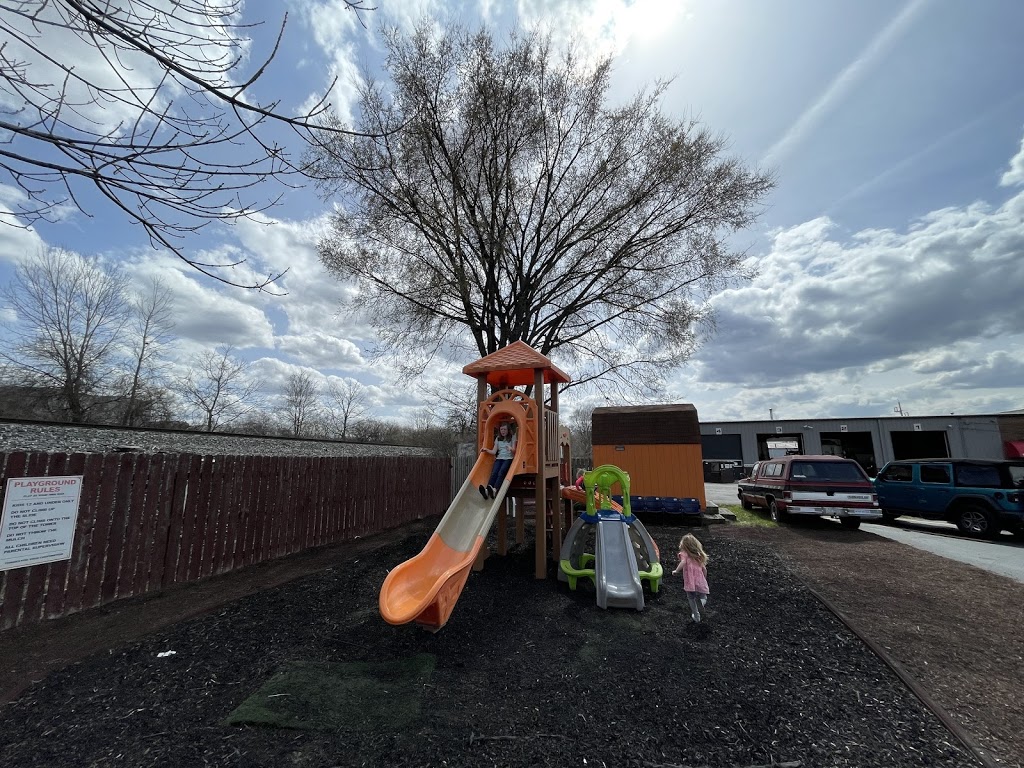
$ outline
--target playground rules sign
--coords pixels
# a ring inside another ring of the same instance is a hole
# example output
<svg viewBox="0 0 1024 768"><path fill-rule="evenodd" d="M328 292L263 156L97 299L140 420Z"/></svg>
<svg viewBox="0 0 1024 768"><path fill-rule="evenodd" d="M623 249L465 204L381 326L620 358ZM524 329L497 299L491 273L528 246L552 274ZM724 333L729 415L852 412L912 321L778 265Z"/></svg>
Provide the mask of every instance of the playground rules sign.
<svg viewBox="0 0 1024 768"><path fill-rule="evenodd" d="M76 526L83 476L65 476L57 477L9 478L0 523L0 571L69 559Z"/></svg>

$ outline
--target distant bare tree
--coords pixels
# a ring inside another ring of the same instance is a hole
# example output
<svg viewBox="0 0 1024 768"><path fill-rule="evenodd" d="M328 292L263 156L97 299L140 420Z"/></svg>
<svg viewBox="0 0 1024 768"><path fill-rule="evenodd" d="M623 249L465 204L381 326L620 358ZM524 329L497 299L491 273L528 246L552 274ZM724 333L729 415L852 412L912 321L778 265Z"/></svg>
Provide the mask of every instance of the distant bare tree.
<svg viewBox="0 0 1024 768"><path fill-rule="evenodd" d="M326 389L324 419L335 436L345 439L356 422L368 413L367 395L364 385L353 379L348 378L339 383L335 380L330 380Z"/></svg>
<svg viewBox="0 0 1024 768"><path fill-rule="evenodd" d="M202 263L182 249L182 238L213 220L231 220L250 216L275 204L278 194L256 193L255 186L271 178L292 186L302 170L273 135L278 128L289 129L305 142L316 118L328 110L327 95L304 114L291 115L275 100L260 103L251 94L275 58L285 30L287 12L282 19L275 44L262 61L250 56L248 33L257 24L241 23L242 0L10 0L0 3L0 170L24 197L7 222L18 226L58 217L67 206L86 212L80 195L94 189L120 213L143 227L155 245L166 247L199 271L235 285L219 268L232 265ZM356 13L373 10L364 0L343 0L343 7ZM276 275L244 284L248 287L266 286Z"/></svg>
<svg viewBox="0 0 1024 768"><path fill-rule="evenodd" d="M125 276L116 268L103 265L98 259L85 257L60 248L45 248L35 260L16 267L14 278L0 293L17 318L6 326L9 332L0 354L19 374L22 382L34 386L55 388L63 416L75 423L87 422L89 412L97 403L96 398L113 379L122 332L129 318Z"/></svg>
<svg viewBox="0 0 1024 768"><path fill-rule="evenodd" d="M351 425L348 437L356 441L383 444L403 444L408 433L408 429L394 422L378 419L369 418L360 420Z"/></svg>
<svg viewBox="0 0 1024 768"><path fill-rule="evenodd" d="M573 408L568 420L568 427L570 431L571 447L571 453L574 460L578 459L582 461L592 462L592 417L594 409L594 405L581 405Z"/></svg>
<svg viewBox="0 0 1024 768"><path fill-rule="evenodd" d="M290 434L296 437L306 435L311 425L321 409L318 384L308 372L293 373L289 376L284 391L283 398L285 409L285 416L289 424Z"/></svg>
<svg viewBox="0 0 1024 768"><path fill-rule="evenodd" d="M262 381L250 377L250 364L232 356L233 347L220 347L215 350L205 352L193 359L190 369L184 380L175 387L177 394L184 400L187 407L201 417L205 431L213 431L245 417L260 406L256 399L263 385Z"/></svg>
<svg viewBox="0 0 1024 768"><path fill-rule="evenodd" d="M441 424L460 440L474 434L477 417L477 392L475 383L470 383L460 388L447 384L432 387L428 385L427 390L429 399L427 407L433 419Z"/></svg>
<svg viewBox="0 0 1024 768"><path fill-rule="evenodd" d="M166 284L161 278L152 278L145 289L135 294L131 300L132 317L128 325L131 336L128 346L127 360L131 368L124 381L125 401L122 424L135 427L140 421L145 409L140 408L140 403L152 401L152 394L160 368L160 357L164 348L172 339L171 333L174 327L172 297ZM141 390L150 390L150 397L139 398Z"/></svg>
<svg viewBox="0 0 1024 768"><path fill-rule="evenodd" d="M260 410L253 410L246 417L234 421L225 431L233 433L266 436L275 436L283 434L279 423L269 414Z"/></svg>
<svg viewBox="0 0 1024 768"><path fill-rule="evenodd" d="M401 438L401 442L423 447L429 449L432 455L442 457L449 457L455 455L458 444L465 438L463 433L453 429L437 417L432 408L424 407L417 412L413 427Z"/></svg>

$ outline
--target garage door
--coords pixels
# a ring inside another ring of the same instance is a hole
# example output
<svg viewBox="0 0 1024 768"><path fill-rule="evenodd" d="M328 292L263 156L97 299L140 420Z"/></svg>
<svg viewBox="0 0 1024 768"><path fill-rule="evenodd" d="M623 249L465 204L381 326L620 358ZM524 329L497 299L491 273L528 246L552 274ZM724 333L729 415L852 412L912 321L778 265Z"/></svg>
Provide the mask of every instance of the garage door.
<svg viewBox="0 0 1024 768"><path fill-rule="evenodd" d="M742 462L742 441L740 435L701 435L703 460L721 460Z"/></svg>

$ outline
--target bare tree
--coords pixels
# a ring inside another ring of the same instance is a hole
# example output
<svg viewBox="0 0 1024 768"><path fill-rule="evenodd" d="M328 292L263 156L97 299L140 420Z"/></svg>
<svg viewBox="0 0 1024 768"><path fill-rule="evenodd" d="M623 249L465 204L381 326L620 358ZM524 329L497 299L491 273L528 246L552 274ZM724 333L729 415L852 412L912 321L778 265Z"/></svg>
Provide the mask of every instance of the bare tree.
<svg viewBox="0 0 1024 768"><path fill-rule="evenodd" d="M367 418L354 423L350 429L349 437L355 441L383 444L404 444L408 435L408 429L394 422L372 418Z"/></svg>
<svg viewBox="0 0 1024 768"><path fill-rule="evenodd" d="M346 378L340 383L335 380L330 380L327 387L324 408L326 421L334 435L343 439L347 438L351 429L355 423L369 412L365 387L358 381Z"/></svg>
<svg viewBox="0 0 1024 768"><path fill-rule="evenodd" d="M246 417L233 422L225 431L241 434L269 436L275 436L283 434L279 424L270 414L260 410L252 410Z"/></svg>
<svg viewBox="0 0 1024 768"><path fill-rule="evenodd" d="M426 448L435 456L442 457L454 456L457 452L459 443L463 441L465 434L452 428L442 420L438 418L434 409L425 406L416 413L413 426L403 438L402 442Z"/></svg>
<svg viewBox="0 0 1024 768"><path fill-rule="evenodd" d="M0 351L0 356L19 372L22 381L33 386L56 388L60 414L76 424L85 422L103 390L115 373L120 336L129 316L125 276L118 269L103 265L98 259L85 257L60 248L48 248L41 251L35 261L18 265L13 279L0 293L17 318L8 325L7 347Z"/></svg>
<svg viewBox="0 0 1024 768"><path fill-rule="evenodd" d="M579 405L572 410L568 420L568 427L570 431L571 449L574 465L579 459L579 465L591 466L593 449L592 438L592 418L594 409L594 405Z"/></svg>
<svg viewBox="0 0 1024 768"><path fill-rule="evenodd" d="M661 113L659 104L667 84L660 83L620 105L608 104L612 61L607 57L590 66L571 51L559 55L545 36L514 36L504 48L487 32L471 34L455 27L440 36L426 23L407 39L393 29L385 35L389 84L368 81L360 90L361 130L374 136L324 135L312 152L311 169L323 194L346 193L345 206L334 216L332 232L320 242L321 261L338 277L357 281L360 291L353 305L368 314L387 350L412 373L420 372L436 352L459 358L469 351L483 356L519 339L575 368L576 384L596 381L628 391L656 392L662 375L693 352L700 323L709 319L707 293L744 272L742 256L727 249L729 236L752 223L773 182L769 173L749 169L725 153L727 141L691 120L675 120Z"/></svg>
<svg viewBox="0 0 1024 768"><path fill-rule="evenodd" d="M283 398L285 409L285 415L289 424L290 434L297 437L307 434L311 423L316 417L320 410L319 388L311 375L306 371L289 375L284 391Z"/></svg>
<svg viewBox="0 0 1024 768"><path fill-rule="evenodd" d="M331 106L323 99L304 114L292 116L279 109L280 101L258 102L249 96L276 56L288 20L285 13L273 47L251 70L247 65L252 24L240 23L243 0L121 0L8 0L0 3L0 130L0 168L25 197L7 221L24 226L42 219L55 219L69 205L86 213L81 193L95 188L115 209L144 228L153 244L168 248L201 272L235 285L219 268L233 265L203 263L184 253L182 238L210 221L244 218L273 205L279 195L256 193L255 186L269 178L291 185L302 170L273 135L282 126L306 140L314 120ZM344 0L344 7L358 14L372 9L363 0ZM246 287L262 287L276 279L273 274Z"/></svg>
<svg viewBox="0 0 1024 768"><path fill-rule="evenodd" d="M176 386L176 390L188 408L199 415L202 420L205 431L213 431L245 417L258 407L257 397L263 385L263 381L250 377L250 364L233 356L233 347L220 347L215 350L202 353L192 361L191 368L183 381Z"/></svg>
<svg viewBox="0 0 1024 768"><path fill-rule="evenodd" d="M438 422L455 435L456 439L465 439L472 435L475 439L475 428L477 417L477 392L475 383L469 383L460 387L453 386L449 383L442 383L437 386L427 386L428 403L427 410L433 422Z"/></svg>
<svg viewBox="0 0 1024 768"><path fill-rule="evenodd" d="M145 289L135 294L131 300L132 317L129 323L131 337L128 346L127 360L131 368L124 381L125 402L122 423L127 426L136 426L147 409L154 401L153 394L161 367L160 358L164 348L172 339L171 332L174 328L172 296L165 282L160 278L152 278Z"/></svg>

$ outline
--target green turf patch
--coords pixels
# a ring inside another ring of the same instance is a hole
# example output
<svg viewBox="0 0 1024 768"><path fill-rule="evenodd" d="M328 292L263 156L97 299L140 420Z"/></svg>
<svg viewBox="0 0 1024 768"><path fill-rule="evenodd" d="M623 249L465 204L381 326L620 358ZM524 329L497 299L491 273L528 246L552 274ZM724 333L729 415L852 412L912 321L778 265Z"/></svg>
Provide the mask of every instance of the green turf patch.
<svg viewBox="0 0 1024 768"><path fill-rule="evenodd" d="M224 725L249 725L306 730L400 731L409 727L419 716L422 693L435 668L435 656L428 654L421 654L409 658L390 662L315 663L309 662L292 662L283 666L255 693L247 699L224 720Z"/></svg>

